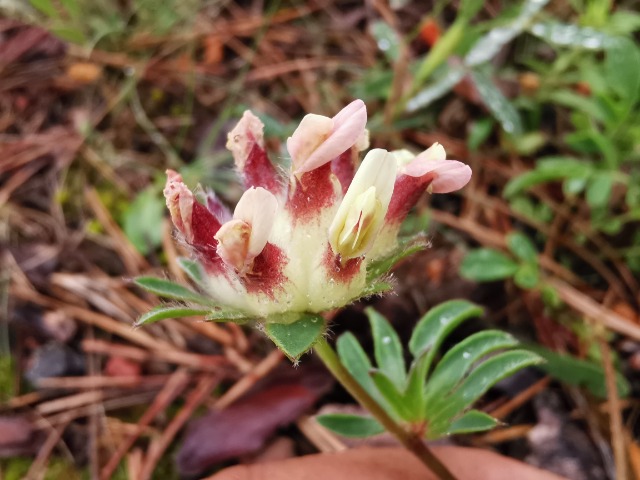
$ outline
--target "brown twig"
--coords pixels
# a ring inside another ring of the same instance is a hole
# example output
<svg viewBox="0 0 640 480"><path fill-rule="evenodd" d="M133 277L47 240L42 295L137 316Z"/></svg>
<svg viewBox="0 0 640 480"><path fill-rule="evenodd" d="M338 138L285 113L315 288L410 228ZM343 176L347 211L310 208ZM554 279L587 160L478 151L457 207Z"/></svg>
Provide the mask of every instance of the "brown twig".
<svg viewBox="0 0 640 480"><path fill-rule="evenodd" d="M141 361L160 361L193 368L199 370L211 372L218 372L221 367L229 364L227 358L221 355L203 355L185 352L174 349L154 349L146 350L134 347L112 343L102 340L83 340L82 345L84 351L125 357Z"/></svg>
<svg viewBox="0 0 640 480"><path fill-rule="evenodd" d="M162 455L169 446L175 436L178 432L191 417L196 408L202 404L206 398L220 381L220 375L211 375L202 378L188 396L183 407L172 420L159 438L153 441L150 445L142 467L139 479L144 480L150 479L155 468Z"/></svg>
<svg viewBox="0 0 640 480"><path fill-rule="evenodd" d="M159 413L165 410L182 392L188 384L190 377L185 369L178 369L168 380L164 388L158 393L153 402L140 418L137 422L135 431L120 443L115 451L107 462L102 468L100 472L100 480L106 480L110 478L120 462L122 458L129 450L143 431Z"/></svg>
<svg viewBox="0 0 640 480"><path fill-rule="evenodd" d="M640 340L640 327L604 306L595 301L590 297L584 294L562 281L554 278L547 281L549 285L555 288L560 298L570 306L581 313L586 317L592 319L603 326L608 328L616 332L630 337L636 340Z"/></svg>
<svg viewBox="0 0 640 480"><path fill-rule="evenodd" d="M49 435L39 451L36 457L25 476L25 480L41 480L46 472L46 466L53 450L60 440L64 431L66 428L69 422L65 422L54 428L51 428Z"/></svg>
<svg viewBox="0 0 640 480"><path fill-rule="evenodd" d="M497 419L502 419L526 403L536 395L547 388L550 382L550 377L545 377L527 388L500 406L489 412L491 416Z"/></svg>
<svg viewBox="0 0 640 480"><path fill-rule="evenodd" d="M629 477L622 415L615 370L609 345L605 338L604 332L602 328L596 328L596 333L600 349L605 376L609 409L610 431L616 471L616 480L627 480Z"/></svg>
<svg viewBox="0 0 640 480"><path fill-rule="evenodd" d="M214 407L220 409L225 408L246 393L254 384L277 366L283 360L283 355L279 350L275 349L266 357L262 361L256 365L254 369L246 374L239 380L223 395L214 403Z"/></svg>

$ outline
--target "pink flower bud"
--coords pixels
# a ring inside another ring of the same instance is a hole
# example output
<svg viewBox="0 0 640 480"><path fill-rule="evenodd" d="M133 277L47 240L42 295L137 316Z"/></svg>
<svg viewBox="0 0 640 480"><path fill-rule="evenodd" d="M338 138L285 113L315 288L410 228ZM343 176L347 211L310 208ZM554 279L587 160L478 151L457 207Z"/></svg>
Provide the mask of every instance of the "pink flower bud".
<svg viewBox="0 0 640 480"><path fill-rule="evenodd" d="M311 114L305 116L293 134L287 141L287 147L292 159L293 173L297 175L316 169L337 157L352 147L363 135L367 118L366 107L362 100L355 100L331 119L323 116Z"/></svg>
<svg viewBox="0 0 640 480"><path fill-rule="evenodd" d="M218 262L214 246L214 237L221 225L217 218L210 212L208 208L196 201L193 194L183 182L182 177L176 172L172 170L167 170L167 181L164 190L167 206L169 210L174 224L185 240L189 244L197 251L208 266L212 265Z"/></svg>
<svg viewBox="0 0 640 480"><path fill-rule="evenodd" d="M258 117L249 111L245 111L242 118L233 130L229 132L226 147L231 151L236 165L243 179L245 187L262 187L274 193L281 190L282 179L269 159L264 146L263 132L264 126Z"/></svg>
<svg viewBox="0 0 640 480"><path fill-rule="evenodd" d="M243 194L235 209L233 219L221 226L215 237L218 242L217 253L226 264L242 274L250 270L254 259L264 250L268 240L278 208L277 199L268 191L260 187L256 188L252 187Z"/></svg>
<svg viewBox="0 0 640 480"><path fill-rule="evenodd" d="M470 167L458 161L452 160L446 160L446 155L443 147L440 144L436 143L428 149L417 156L407 164L400 168L400 172L406 175L423 179L423 181L430 181L429 189L430 193L449 193L458 190L466 185L469 181L472 173Z"/></svg>
<svg viewBox="0 0 640 480"><path fill-rule="evenodd" d="M440 144L436 143L428 149L416 156L405 150L394 152L399 165L399 174L396 180L394 192L387 215L387 222L398 224L404 219L409 211L415 204L425 190L431 193L448 193L460 189L469 182L471 175L471 169L466 165L456 160L446 160L446 154L444 149Z"/></svg>

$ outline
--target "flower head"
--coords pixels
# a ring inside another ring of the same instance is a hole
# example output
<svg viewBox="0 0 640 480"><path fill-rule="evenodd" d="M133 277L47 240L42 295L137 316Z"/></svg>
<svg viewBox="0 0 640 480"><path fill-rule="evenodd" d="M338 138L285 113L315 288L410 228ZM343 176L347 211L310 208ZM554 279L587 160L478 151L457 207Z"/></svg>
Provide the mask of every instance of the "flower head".
<svg viewBox="0 0 640 480"><path fill-rule="evenodd" d="M379 289L374 284L383 274L377 266L396 249L399 225L423 192L441 193L459 189L469 181L470 169L462 163L445 159L444 149L437 144L416 156L407 151L391 152L380 149L371 150L357 169L358 152L368 146L365 103L357 99L332 118L307 114L286 144L292 159L291 172L279 172L269 160L263 141L263 124L250 112L246 112L236 127L230 132L227 143L246 189L232 214L212 193L207 196L205 205L199 202L175 172L169 170L165 192L167 204L178 233L193 251L202 269L201 286L212 303L246 317L269 322L279 322L298 314L317 313L339 307Z"/></svg>

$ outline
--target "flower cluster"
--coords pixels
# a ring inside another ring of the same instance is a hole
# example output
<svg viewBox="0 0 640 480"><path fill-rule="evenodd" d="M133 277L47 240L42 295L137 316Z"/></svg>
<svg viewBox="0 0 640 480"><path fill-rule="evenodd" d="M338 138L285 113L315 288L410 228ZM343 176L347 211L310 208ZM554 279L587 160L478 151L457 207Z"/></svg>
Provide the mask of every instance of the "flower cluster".
<svg viewBox="0 0 640 480"><path fill-rule="evenodd" d="M406 150L391 152L381 149L370 149L359 166L359 153L368 148L367 116L365 103L357 99L332 118L311 114L305 116L286 144L292 162L290 172L282 172L269 161L263 138L263 123L248 110L237 125L229 134L227 147L231 152L246 189L232 213L213 193L208 193L199 201L183 182L179 173L170 170L164 192L173 222L180 235L193 251L203 271L203 288L214 303L252 318L280 322L292 314L316 313L340 307L366 294L371 280L367 273L371 266L388 257L397 246L400 224L423 193L446 193L462 188L472 176L469 167L457 161L447 160L442 145L436 144L416 156Z"/></svg>

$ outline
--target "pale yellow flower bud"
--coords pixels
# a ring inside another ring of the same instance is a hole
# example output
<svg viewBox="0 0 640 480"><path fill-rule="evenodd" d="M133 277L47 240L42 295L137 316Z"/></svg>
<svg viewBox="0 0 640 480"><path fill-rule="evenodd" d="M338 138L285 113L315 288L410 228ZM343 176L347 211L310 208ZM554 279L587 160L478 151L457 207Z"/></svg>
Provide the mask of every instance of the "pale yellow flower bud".
<svg viewBox="0 0 640 480"><path fill-rule="evenodd" d="M356 174L339 208L329 229L329 240L334 253L339 254L343 260L354 258L364 255L371 247L383 223L393 191L397 168L396 158L385 150L375 149L367 154Z"/></svg>

